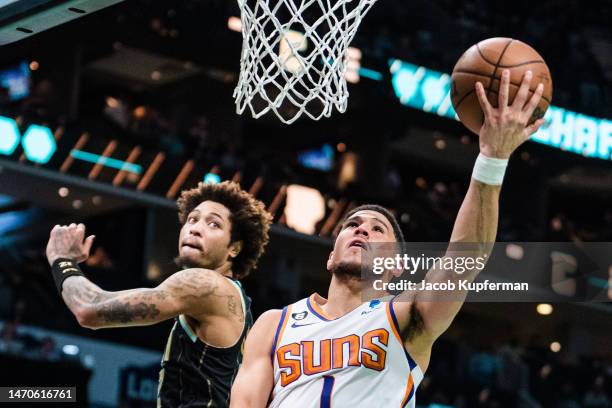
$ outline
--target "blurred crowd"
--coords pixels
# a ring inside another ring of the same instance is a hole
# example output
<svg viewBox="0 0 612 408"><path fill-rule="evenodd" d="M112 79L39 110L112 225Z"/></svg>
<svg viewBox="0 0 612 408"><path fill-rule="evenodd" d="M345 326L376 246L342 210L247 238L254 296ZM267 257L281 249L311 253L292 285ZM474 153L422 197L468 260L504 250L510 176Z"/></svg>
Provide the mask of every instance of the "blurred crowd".
<svg viewBox="0 0 612 408"><path fill-rule="evenodd" d="M461 408L469 407L488 408L607 408L612 407L612 367L597 359L587 358L572 362L562 354L532 345L524 347L515 342L492 347L471 348L469 344L441 339L435 344L431 363L426 375L418 390L418 398L419 404L434 406Z"/></svg>
<svg viewBox="0 0 612 408"><path fill-rule="evenodd" d="M27 333L20 333L18 322L4 322L0 331L0 353L5 354L10 354L31 359L51 361L57 361L66 357L57 347L54 339L49 336L39 338Z"/></svg>

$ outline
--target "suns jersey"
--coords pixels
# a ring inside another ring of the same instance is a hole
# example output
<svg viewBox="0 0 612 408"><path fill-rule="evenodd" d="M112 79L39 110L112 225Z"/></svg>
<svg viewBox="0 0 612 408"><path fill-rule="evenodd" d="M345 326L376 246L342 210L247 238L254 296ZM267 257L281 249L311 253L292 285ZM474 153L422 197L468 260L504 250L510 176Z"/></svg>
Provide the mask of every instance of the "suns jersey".
<svg viewBox="0 0 612 408"><path fill-rule="evenodd" d="M316 294L304 299L283 309L271 353L274 369L274 386L269 406L274 408L387 407L415 407L415 395L417 387L423 377L423 373L406 351L400 338L392 302L375 300L363 304L340 318L333 320L327 318L315 300L324 300Z"/></svg>

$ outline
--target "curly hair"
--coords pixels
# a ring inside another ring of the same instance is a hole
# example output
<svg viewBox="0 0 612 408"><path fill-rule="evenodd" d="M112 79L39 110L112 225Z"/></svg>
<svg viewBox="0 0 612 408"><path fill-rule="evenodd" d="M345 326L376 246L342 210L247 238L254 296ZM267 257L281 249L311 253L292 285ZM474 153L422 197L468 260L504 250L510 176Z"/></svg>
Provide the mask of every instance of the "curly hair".
<svg viewBox="0 0 612 408"><path fill-rule="evenodd" d="M222 204L230 210L231 234L230 242L242 241L242 249L233 261L232 266L232 272L235 279L244 278L255 268L269 240L269 229L273 218L265 209L264 204L242 189L238 183L227 181L217 184L200 182L196 188L183 190L177 201L179 221L184 224L189 213L200 204L205 201L212 201Z"/></svg>

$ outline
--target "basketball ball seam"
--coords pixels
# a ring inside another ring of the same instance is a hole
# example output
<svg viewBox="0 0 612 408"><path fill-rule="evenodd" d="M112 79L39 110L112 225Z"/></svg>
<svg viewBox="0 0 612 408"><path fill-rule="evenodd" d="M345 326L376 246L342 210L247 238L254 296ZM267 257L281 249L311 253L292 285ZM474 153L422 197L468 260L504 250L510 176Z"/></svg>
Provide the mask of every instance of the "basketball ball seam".
<svg viewBox="0 0 612 408"><path fill-rule="evenodd" d="M478 76L486 78L491 78L487 75L485 75L476 71L464 70L455 70L454 73L474 75L474 76ZM461 103L465 98L465 97L472 93L472 91L463 96L457 104L457 108ZM550 104L552 102L542 94L542 99ZM521 84L517 84L513 82L509 84L520 88ZM500 82L501 78L496 76L492 81L498 80ZM487 92L489 92L497 94L499 93L496 91L491 90ZM517 65L510 66L513 67L519 66L525 64L521 64ZM531 93L535 92L530 89Z"/></svg>
<svg viewBox="0 0 612 408"><path fill-rule="evenodd" d="M478 51L482 59L486 62L492 65L496 65L495 62L490 61L484 54L480 48L480 43L479 43L477 44L476 45L477 51Z"/></svg>
<svg viewBox="0 0 612 408"><path fill-rule="evenodd" d="M500 68L511 68L518 67L531 64L544 64L546 63L542 60L532 60L534 61L529 61L518 64L512 65L499 65Z"/></svg>
<svg viewBox="0 0 612 408"><path fill-rule="evenodd" d="M495 77L496 79L496 74L500 66L502 60L505 53L509 47L515 40L511 39L505 46L499 56L497 63L494 64L494 68L493 72L490 77L490 82L487 91L486 96L488 100L489 96L489 95L492 89L493 84ZM477 47L482 56L479 45ZM484 120L484 111L483 113L483 122Z"/></svg>
<svg viewBox="0 0 612 408"><path fill-rule="evenodd" d="M519 67L524 65L533 64L545 64L545 61L541 60L537 60L529 61L514 65L503 65L499 64L499 65L491 61L487 58L486 57L480 48L479 44L477 44L477 49L482 59L486 62L492 65L501 67L502 68L506 68ZM515 41L513 38L510 42Z"/></svg>
<svg viewBox="0 0 612 408"><path fill-rule="evenodd" d="M456 111L464 100L473 93L474 93L474 90L472 90L463 95L463 96L456 104L454 108L455 110Z"/></svg>

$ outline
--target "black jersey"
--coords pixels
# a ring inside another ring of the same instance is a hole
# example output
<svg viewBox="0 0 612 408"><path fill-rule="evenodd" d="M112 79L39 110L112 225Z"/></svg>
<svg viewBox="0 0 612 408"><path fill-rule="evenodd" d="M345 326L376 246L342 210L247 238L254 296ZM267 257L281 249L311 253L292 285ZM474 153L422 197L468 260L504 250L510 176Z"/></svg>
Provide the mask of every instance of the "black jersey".
<svg viewBox="0 0 612 408"><path fill-rule="evenodd" d="M162 361L162 368L160 372L158 392L158 408L228 407L231 387L242 359L242 347L248 331L253 323L250 307L251 300L245 294L239 282L231 280L239 288L243 303L245 322L244 328L238 340L234 345L227 348L219 348L211 346L201 341L190 327L184 315L177 317L169 337Z"/></svg>

